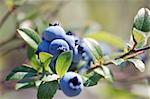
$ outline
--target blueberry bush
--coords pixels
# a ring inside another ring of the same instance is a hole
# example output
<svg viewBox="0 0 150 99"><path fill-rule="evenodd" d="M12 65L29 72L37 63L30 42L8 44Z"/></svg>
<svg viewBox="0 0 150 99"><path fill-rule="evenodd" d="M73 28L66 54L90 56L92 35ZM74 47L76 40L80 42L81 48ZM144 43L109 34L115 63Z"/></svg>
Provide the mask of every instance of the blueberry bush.
<svg viewBox="0 0 150 99"><path fill-rule="evenodd" d="M17 29L17 31L21 37L22 37L29 47L28 48L28 56L30 65L24 64L14 69L6 78L6 80L17 80L16 87L17 90L26 88L35 87L37 88L37 99L52 99L55 94L57 90L61 90L64 94L70 97L76 96L80 94L85 87L89 87L94 86L103 79L107 80L111 82L115 81L113 74L111 70L107 65L116 65L119 69L124 69L127 65L121 65L127 62L134 64L135 68L141 72L145 71L144 57L145 58L143 53L150 48L149 44L147 46L147 41L150 35L150 10L147 8L141 8L137 14L134 19L133 25L130 37L130 40L125 43L121 40L117 40L116 46L123 46L123 50L122 48L115 52L112 52L110 47L106 44L101 42L95 41L100 39L102 35L107 39L114 38L109 34L101 33L93 33L85 34L81 37L77 37L73 32L69 31L65 31L62 26L57 23L51 24L43 31L42 37L40 37L36 31L30 28L21 28ZM115 53L113 55L110 53Z"/></svg>

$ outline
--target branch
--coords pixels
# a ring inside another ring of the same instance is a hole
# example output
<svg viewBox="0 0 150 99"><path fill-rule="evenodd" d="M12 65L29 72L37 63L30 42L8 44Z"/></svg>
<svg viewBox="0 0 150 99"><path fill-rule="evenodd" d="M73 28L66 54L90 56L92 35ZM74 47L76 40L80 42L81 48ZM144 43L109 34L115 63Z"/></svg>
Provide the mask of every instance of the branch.
<svg viewBox="0 0 150 99"><path fill-rule="evenodd" d="M146 46L146 47L135 50L131 50L128 52L116 58L115 59L115 60L126 57L130 55L133 57L139 55L138 53L142 53L146 50L150 49L150 46ZM133 55L134 53L135 55ZM131 58L130 56L129 58ZM136 54L136 53L137 53L138 54Z"/></svg>
<svg viewBox="0 0 150 99"><path fill-rule="evenodd" d="M143 48L137 49L136 52L144 51L150 49L150 45L148 46L147 46Z"/></svg>
<svg viewBox="0 0 150 99"><path fill-rule="evenodd" d="M150 49L150 46L146 46L146 47L135 50L131 50L128 52L114 59L116 60L122 58L126 58L126 59L134 57L140 54L144 53L144 51ZM88 69L87 73L89 73L95 69L100 67L102 66L98 64L99 65L93 65L92 68ZM107 65L114 64L112 62L108 62L101 65L105 65L106 66Z"/></svg>
<svg viewBox="0 0 150 99"><path fill-rule="evenodd" d="M0 42L0 47L1 47L6 44L17 38L16 34L15 36L14 34L11 38L1 43Z"/></svg>
<svg viewBox="0 0 150 99"><path fill-rule="evenodd" d="M0 54L0 56L3 56L11 52L12 51L19 49L25 48L26 44L24 43L21 44L21 45L7 50L4 52Z"/></svg>
<svg viewBox="0 0 150 99"><path fill-rule="evenodd" d="M8 18L11 14L11 13L15 11L17 7L16 5L13 5L11 9L7 12L6 13L1 19L0 22L0 29L2 27L4 23Z"/></svg>
<svg viewBox="0 0 150 99"><path fill-rule="evenodd" d="M87 70L87 74L93 71L93 70L98 68L102 66L101 65L97 65L97 66L91 68Z"/></svg>

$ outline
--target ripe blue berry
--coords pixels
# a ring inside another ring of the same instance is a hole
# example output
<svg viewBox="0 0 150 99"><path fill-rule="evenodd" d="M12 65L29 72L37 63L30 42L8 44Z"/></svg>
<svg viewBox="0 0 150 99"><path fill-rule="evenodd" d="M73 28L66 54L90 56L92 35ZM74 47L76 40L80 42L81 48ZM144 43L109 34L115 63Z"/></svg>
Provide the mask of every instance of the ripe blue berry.
<svg viewBox="0 0 150 99"><path fill-rule="evenodd" d="M85 72L89 69L91 64L93 61L91 56L85 51L82 55L83 62L84 60L85 62L79 70L81 72Z"/></svg>
<svg viewBox="0 0 150 99"><path fill-rule="evenodd" d="M70 66L69 71L71 71L77 68L75 67L80 63L78 62L72 62Z"/></svg>
<svg viewBox="0 0 150 99"><path fill-rule="evenodd" d="M38 54L40 52L45 52L49 53L49 47L50 43L44 40L38 45L38 47L36 53Z"/></svg>
<svg viewBox="0 0 150 99"><path fill-rule="evenodd" d="M68 43L69 47L71 50L75 48L75 39L73 35L65 35L64 40Z"/></svg>
<svg viewBox="0 0 150 99"><path fill-rule="evenodd" d="M71 97L76 96L80 94L83 88L83 82L81 76L74 72L67 72L62 78L60 81L60 86L61 90L65 93L64 94Z"/></svg>
<svg viewBox="0 0 150 99"><path fill-rule="evenodd" d="M83 51L82 56L82 60L86 62L83 64L82 65L79 70L80 72L84 72L88 70L86 69L89 69L91 64L93 61L93 60L90 49L88 48L84 42L81 42L81 46Z"/></svg>
<svg viewBox="0 0 150 99"><path fill-rule="evenodd" d="M80 61L82 56L81 57L82 53L81 54L77 47L76 46L73 50L73 62L79 62Z"/></svg>
<svg viewBox="0 0 150 99"><path fill-rule="evenodd" d="M90 50L83 41L81 44L81 45L83 48L84 53L82 54L83 60L87 61L92 60L92 54Z"/></svg>
<svg viewBox="0 0 150 99"><path fill-rule="evenodd" d="M75 45L77 46L73 49L73 58L72 63L70 67L70 70L74 69L79 63L82 58L82 54L84 53L83 49L84 48L79 45Z"/></svg>
<svg viewBox="0 0 150 99"><path fill-rule="evenodd" d="M57 56L63 52L68 51L69 51L69 46L66 41L65 41L61 39L55 39L57 40L53 40L50 44L49 48L49 52L53 55Z"/></svg>
<svg viewBox="0 0 150 99"><path fill-rule="evenodd" d="M79 37L75 37L75 45L80 45L81 41L81 39Z"/></svg>
<svg viewBox="0 0 150 99"><path fill-rule="evenodd" d="M65 36L66 35L64 30L61 26L55 25L57 26L50 26L44 31L43 35L43 39L49 41L51 41L55 39L63 39Z"/></svg>

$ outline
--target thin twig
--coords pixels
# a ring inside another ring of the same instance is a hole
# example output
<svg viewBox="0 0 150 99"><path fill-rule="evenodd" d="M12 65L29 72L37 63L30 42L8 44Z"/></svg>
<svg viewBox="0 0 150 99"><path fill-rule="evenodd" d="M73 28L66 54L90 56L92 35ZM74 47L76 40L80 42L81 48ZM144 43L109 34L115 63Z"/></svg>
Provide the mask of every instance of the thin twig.
<svg viewBox="0 0 150 99"><path fill-rule="evenodd" d="M24 48L26 45L27 44L23 43L19 46L15 47L8 50L7 50L1 54L0 55L1 56L6 55L6 54L10 53L10 52L15 50Z"/></svg>
<svg viewBox="0 0 150 99"><path fill-rule="evenodd" d="M138 53L142 51L144 51L150 49L150 46L146 46L146 47L135 50L131 50L128 52L116 58L115 59L115 60L126 57L127 56L133 54ZM136 56L136 55L135 54L135 56Z"/></svg>
<svg viewBox="0 0 150 99"><path fill-rule="evenodd" d="M0 42L0 47L1 47L6 44L17 38L15 34L13 36L7 40L2 42L1 44Z"/></svg>
<svg viewBox="0 0 150 99"><path fill-rule="evenodd" d="M143 48L137 49L136 52L144 51L150 49L150 45L148 46L147 46Z"/></svg>
<svg viewBox="0 0 150 99"><path fill-rule="evenodd" d="M144 51L150 49L150 46L146 46L146 47L135 50L131 50L128 52L114 59L116 60L122 58L126 57L124 58L128 59L131 58L143 53ZM101 65L97 65L93 67L88 70L87 73L89 73L95 69L101 67ZM102 64L106 66L107 65L114 64L111 62L106 63Z"/></svg>
<svg viewBox="0 0 150 99"><path fill-rule="evenodd" d="M96 66L91 68L87 70L87 74L93 71L93 70L98 68L102 66L98 65Z"/></svg>
<svg viewBox="0 0 150 99"><path fill-rule="evenodd" d="M15 11L17 7L16 5L13 5L11 9L8 11L6 13L1 19L0 22L0 29L2 27L4 23L8 18L11 14L11 13Z"/></svg>
<svg viewBox="0 0 150 99"><path fill-rule="evenodd" d="M140 52L133 53L125 57L127 59L132 58L136 56L144 53L146 51L138 51Z"/></svg>

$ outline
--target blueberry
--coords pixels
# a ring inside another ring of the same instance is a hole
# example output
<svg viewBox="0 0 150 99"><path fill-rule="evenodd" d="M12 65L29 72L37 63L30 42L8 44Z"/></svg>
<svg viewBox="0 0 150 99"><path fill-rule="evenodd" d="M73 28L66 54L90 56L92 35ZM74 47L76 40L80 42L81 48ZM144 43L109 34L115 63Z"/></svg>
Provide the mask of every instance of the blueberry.
<svg viewBox="0 0 150 99"><path fill-rule="evenodd" d="M88 53L88 52L85 51L82 55L83 60L87 61L87 62L93 59L92 58Z"/></svg>
<svg viewBox="0 0 150 99"><path fill-rule="evenodd" d="M82 60L86 62L83 64L82 65L79 70L81 72L85 72L90 68L91 64L93 61L91 56L89 55L87 55L89 54L85 51L82 56Z"/></svg>
<svg viewBox="0 0 150 99"><path fill-rule="evenodd" d="M38 54L40 52L45 52L49 53L49 47L50 43L44 40L38 45L38 47L36 53Z"/></svg>
<svg viewBox="0 0 150 99"><path fill-rule="evenodd" d="M77 69L76 67L78 66L79 62L72 62L68 71L73 71Z"/></svg>
<svg viewBox="0 0 150 99"><path fill-rule="evenodd" d="M80 38L79 37L75 37L75 46L78 45L80 45Z"/></svg>
<svg viewBox="0 0 150 99"><path fill-rule="evenodd" d="M73 33L69 31L68 31L65 36L64 40L68 43L71 50L72 50L77 46L75 45L79 45L80 40L81 39L77 37L73 34L75 33Z"/></svg>
<svg viewBox="0 0 150 99"><path fill-rule="evenodd" d="M69 51L69 46L66 41L65 41L61 39L55 39L57 40L53 40L50 44L49 48L49 52L53 55L57 56L63 52L68 51Z"/></svg>
<svg viewBox="0 0 150 99"><path fill-rule="evenodd" d="M79 45L80 39L74 36L75 35L71 32L69 30L66 34L65 39L64 37L65 40L68 44L71 50L73 50L73 62L79 62L81 58L82 50L81 46Z"/></svg>
<svg viewBox="0 0 150 99"><path fill-rule="evenodd" d="M54 26L50 26L44 31L43 35L43 39L49 41L51 41L55 39L63 39L65 36L66 35L64 30L61 26L55 25L56 26L52 25Z"/></svg>
<svg viewBox="0 0 150 99"><path fill-rule="evenodd" d="M70 67L71 70L75 68L79 63L82 58L82 54L84 53L83 49L84 48L79 45L77 45L73 50L73 58L72 63Z"/></svg>
<svg viewBox="0 0 150 99"><path fill-rule="evenodd" d="M93 60L90 49L88 48L84 42L81 42L81 46L83 51L82 56L82 61L86 62L83 64L82 65L79 70L80 72L84 72L88 69L89 69L91 64L93 61Z"/></svg>
<svg viewBox="0 0 150 99"><path fill-rule="evenodd" d="M70 49L73 50L75 47L75 39L73 35L65 35L64 39L68 44Z"/></svg>
<svg viewBox="0 0 150 99"><path fill-rule="evenodd" d="M79 49L78 51L78 47L75 47L73 50L73 62L79 62L80 61L82 56L81 57L82 53L80 53Z"/></svg>
<svg viewBox="0 0 150 99"><path fill-rule="evenodd" d="M67 72L62 78L60 81L60 86L61 90L65 93L64 94L71 97L76 96L80 94L83 88L83 83L82 79L80 75L74 72Z"/></svg>
<svg viewBox="0 0 150 99"><path fill-rule="evenodd" d="M82 54L83 60L87 61L88 62L90 60L92 60L92 54L90 50L83 41L81 44L81 45L83 48L84 53Z"/></svg>

